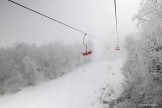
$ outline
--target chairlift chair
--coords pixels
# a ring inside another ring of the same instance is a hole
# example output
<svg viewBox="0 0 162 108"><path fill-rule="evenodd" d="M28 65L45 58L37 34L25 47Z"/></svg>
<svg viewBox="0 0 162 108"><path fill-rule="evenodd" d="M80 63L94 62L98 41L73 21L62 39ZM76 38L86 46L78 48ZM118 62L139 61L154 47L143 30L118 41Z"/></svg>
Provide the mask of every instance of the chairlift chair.
<svg viewBox="0 0 162 108"><path fill-rule="evenodd" d="M87 52L87 51L81 54L84 56L86 56L92 54L92 53L91 49L90 51Z"/></svg>
<svg viewBox="0 0 162 108"><path fill-rule="evenodd" d="M118 30L117 28L118 24L117 19L117 15L116 4L116 0L114 0L115 12L116 25L116 32L117 40L118 42L116 48L115 46L115 50L120 50L119 43Z"/></svg>
<svg viewBox="0 0 162 108"><path fill-rule="evenodd" d="M83 38L83 44L84 44L86 48L85 52L82 52L82 56L87 56L91 54L92 54L92 50L87 51L87 44L85 44L85 36L88 34L85 34Z"/></svg>
<svg viewBox="0 0 162 108"><path fill-rule="evenodd" d="M121 47L117 46L116 45L115 50L120 50L120 48Z"/></svg>
<svg viewBox="0 0 162 108"><path fill-rule="evenodd" d="M119 39L117 45L115 48L115 50L120 50L119 43Z"/></svg>

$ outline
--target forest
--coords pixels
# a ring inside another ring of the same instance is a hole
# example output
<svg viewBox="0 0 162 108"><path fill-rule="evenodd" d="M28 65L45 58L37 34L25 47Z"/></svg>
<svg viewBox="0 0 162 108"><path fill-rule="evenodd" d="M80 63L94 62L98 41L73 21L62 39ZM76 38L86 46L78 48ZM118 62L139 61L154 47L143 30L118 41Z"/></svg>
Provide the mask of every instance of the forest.
<svg viewBox="0 0 162 108"><path fill-rule="evenodd" d="M39 83L43 81L52 80L57 78L65 74L70 72L75 68L91 61L91 56L86 58L81 55L81 53L85 50L82 44L78 43L70 44L67 45L63 43L58 41L59 42L56 42L45 45L38 47L34 45L30 45L23 43L16 43L11 47L0 48L0 94L14 93L21 90L23 87L30 86L34 86ZM88 41L88 45L92 48L92 44L91 41Z"/></svg>

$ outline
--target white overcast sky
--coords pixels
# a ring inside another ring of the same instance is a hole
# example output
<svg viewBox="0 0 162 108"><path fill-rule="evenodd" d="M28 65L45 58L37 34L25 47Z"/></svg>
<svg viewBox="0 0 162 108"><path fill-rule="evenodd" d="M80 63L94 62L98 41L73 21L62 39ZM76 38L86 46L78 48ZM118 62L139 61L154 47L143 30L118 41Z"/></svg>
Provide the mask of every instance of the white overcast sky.
<svg viewBox="0 0 162 108"><path fill-rule="evenodd" d="M114 8L114 0L14 0L14 1L47 15L79 29L88 33L112 42L116 41L115 27ZM50 20L43 17L27 10L23 8L11 3L6 0L0 0L0 46L7 46L11 45L16 42L23 42L31 44L34 43L38 45L47 44L45 43L53 42L57 40L61 40L67 43L72 43L76 41L82 42L83 34L76 31L70 29ZM118 20L119 28L118 26L119 33L119 37L122 41L127 34L138 32L135 26L135 22L132 22L132 17L138 10L140 0L117 0L117 10ZM100 41L93 39L91 40L95 40L95 45Z"/></svg>

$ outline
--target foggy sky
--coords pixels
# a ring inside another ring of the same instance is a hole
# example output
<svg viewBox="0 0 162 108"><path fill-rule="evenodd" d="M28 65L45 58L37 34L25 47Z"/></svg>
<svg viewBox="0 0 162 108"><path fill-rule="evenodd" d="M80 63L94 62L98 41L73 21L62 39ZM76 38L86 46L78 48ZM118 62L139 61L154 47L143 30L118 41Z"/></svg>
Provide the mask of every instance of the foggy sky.
<svg viewBox="0 0 162 108"><path fill-rule="evenodd" d="M115 27L114 6L114 0L14 0L14 1L33 9L51 17L77 28L88 33L112 42L116 41ZM67 43L71 43L75 41L82 42L83 34L68 28L50 20L11 3L6 0L0 0L0 46L7 46L11 45L16 42L24 42L30 44L34 43L38 45L47 44L45 43L53 42L57 40L61 40ZM139 0L117 0L117 7L118 23L119 25L118 29L119 33L119 37L121 40L128 34L137 32L135 25L135 21L134 23L131 21L134 14L137 13ZM100 41L95 39L91 38L96 43L100 43Z"/></svg>

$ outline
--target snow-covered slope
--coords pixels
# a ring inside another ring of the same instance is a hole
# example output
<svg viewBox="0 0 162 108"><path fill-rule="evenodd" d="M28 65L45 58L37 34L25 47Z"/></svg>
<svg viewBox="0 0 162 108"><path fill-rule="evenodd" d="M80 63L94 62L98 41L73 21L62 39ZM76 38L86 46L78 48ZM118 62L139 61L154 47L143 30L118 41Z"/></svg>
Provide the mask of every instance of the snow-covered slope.
<svg viewBox="0 0 162 108"><path fill-rule="evenodd" d="M55 80L43 83L40 84L34 87L28 87L17 93L13 94L11 94L0 97L0 108L102 108L100 103L99 105L97 99L100 95L101 88L102 88L108 84L110 85L111 89L115 90L116 94L120 94L121 88L120 86L122 81L123 81L123 77L120 72L120 68L121 68L123 63L123 59L117 59L115 60L103 60L88 64L77 69L73 72L66 75Z"/></svg>

